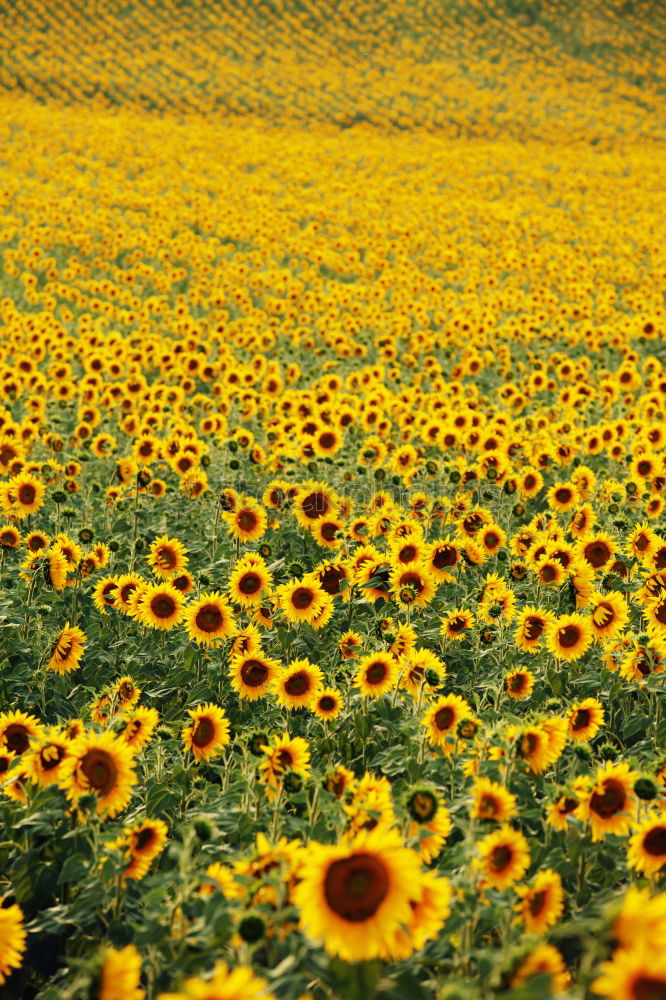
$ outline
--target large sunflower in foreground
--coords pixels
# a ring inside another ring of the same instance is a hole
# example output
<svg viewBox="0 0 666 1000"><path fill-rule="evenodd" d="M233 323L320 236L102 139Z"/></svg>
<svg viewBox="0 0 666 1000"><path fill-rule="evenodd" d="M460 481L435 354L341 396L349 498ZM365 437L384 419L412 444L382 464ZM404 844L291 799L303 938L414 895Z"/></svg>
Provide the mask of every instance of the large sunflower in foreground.
<svg viewBox="0 0 666 1000"><path fill-rule="evenodd" d="M411 902L421 880L420 862L416 852L404 847L396 831L378 829L360 834L351 843L330 846L312 843L307 848L307 859L299 872L301 880L294 890L293 898L301 913L301 926L310 938L322 941L326 951L350 962L365 961L379 956L391 945L395 934L401 925L409 926L413 916Z"/></svg>
<svg viewBox="0 0 666 1000"><path fill-rule="evenodd" d="M243 965L231 970L221 961L216 964L210 979L190 978L183 983L181 991L173 993L162 993L157 996L157 1000L275 1000L274 995L266 990L267 981L255 977L253 970Z"/></svg>
<svg viewBox="0 0 666 1000"><path fill-rule="evenodd" d="M128 805L136 779L131 749L126 742L110 732L92 733L80 737L71 744L70 755L63 767L61 784L70 800L75 804L85 795L93 794L97 796L97 812L111 819Z"/></svg>
<svg viewBox="0 0 666 1000"><path fill-rule="evenodd" d="M20 968L22 961L22 957L26 944L26 933L23 927L23 914L19 906L15 904L8 907L0 907L0 984L4 983L13 969Z"/></svg>
<svg viewBox="0 0 666 1000"><path fill-rule="evenodd" d="M651 948L645 943L638 942L630 949L618 949L611 960L601 965L601 974L591 985L592 992L613 1000L664 1000L666 996L666 952L661 948Z"/></svg>

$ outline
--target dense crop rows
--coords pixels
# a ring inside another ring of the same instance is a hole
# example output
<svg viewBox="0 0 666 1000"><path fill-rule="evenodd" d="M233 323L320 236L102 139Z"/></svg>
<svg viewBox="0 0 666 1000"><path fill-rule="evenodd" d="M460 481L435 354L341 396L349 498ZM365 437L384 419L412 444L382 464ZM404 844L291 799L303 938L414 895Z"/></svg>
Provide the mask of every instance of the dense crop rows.
<svg viewBox="0 0 666 1000"><path fill-rule="evenodd" d="M654 3L476 2L123 3L93 4L0 4L0 874L0 996L74 1000L272 1000L541 1000L666 1000L666 712L666 463L664 9Z"/></svg>

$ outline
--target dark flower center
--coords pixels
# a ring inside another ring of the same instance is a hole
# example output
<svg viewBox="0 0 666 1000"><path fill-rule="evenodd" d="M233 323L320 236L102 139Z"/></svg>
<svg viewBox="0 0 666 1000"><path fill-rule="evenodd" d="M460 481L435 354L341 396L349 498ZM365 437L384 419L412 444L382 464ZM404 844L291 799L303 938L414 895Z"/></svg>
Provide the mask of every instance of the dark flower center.
<svg viewBox="0 0 666 1000"><path fill-rule="evenodd" d="M176 609L176 604L172 597L166 594L160 594L152 599L150 607L155 617L162 620L167 619L175 613Z"/></svg>
<svg viewBox="0 0 666 1000"><path fill-rule="evenodd" d="M452 728L452 727L455 722L456 715L454 709L449 706L444 706L435 713L434 719L435 727L440 731L446 731Z"/></svg>
<svg viewBox="0 0 666 1000"><path fill-rule="evenodd" d="M604 780L603 787L603 792L594 792L590 800L590 810L594 812L603 819L609 819L624 809L627 797L625 789L621 783L612 778Z"/></svg>
<svg viewBox="0 0 666 1000"><path fill-rule="evenodd" d="M252 511L241 511L237 518L237 523L240 529L245 532L251 532L257 526L257 517Z"/></svg>
<svg viewBox="0 0 666 1000"><path fill-rule="evenodd" d="M115 786L118 774L116 765L111 755L103 749L93 748L85 753L80 765L81 769L89 784L98 794L105 795L109 794Z"/></svg>
<svg viewBox="0 0 666 1000"><path fill-rule="evenodd" d="M380 661L376 661L367 668L365 676L366 683L373 685L381 684L385 679L388 672L386 664Z"/></svg>
<svg viewBox="0 0 666 1000"><path fill-rule="evenodd" d="M320 492L312 492L302 501L301 508L305 517L310 520L315 520L325 515L329 511L330 507L329 503L325 495Z"/></svg>
<svg viewBox="0 0 666 1000"><path fill-rule="evenodd" d="M310 607L314 600L314 594L312 590L304 587L299 587L294 592L291 599L293 607L299 610L304 610Z"/></svg>
<svg viewBox="0 0 666 1000"><path fill-rule="evenodd" d="M642 975L634 980L632 991L632 1000L666 1000L666 979Z"/></svg>
<svg viewBox="0 0 666 1000"><path fill-rule="evenodd" d="M458 553L455 547L447 545L441 547L436 550L432 559L432 565L437 569L442 569L448 566L454 566L457 561Z"/></svg>
<svg viewBox="0 0 666 1000"><path fill-rule="evenodd" d="M34 503L36 492L35 487L31 484L24 484L19 487L18 494L18 499L21 504L28 506Z"/></svg>
<svg viewBox="0 0 666 1000"><path fill-rule="evenodd" d="M197 613L195 619L195 623L200 630L204 632L211 633L217 631L223 623L224 618L219 608L215 604L210 604L202 607Z"/></svg>
<svg viewBox="0 0 666 1000"><path fill-rule="evenodd" d="M215 727L213 721L207 717L202 717L196 723L191 737L193 745L200 749L204 748L210 744L214 738L215 732Z"/></svg>
<svg viewBox="0 0 666 1000"><path fill-rule="evenodd" d="M544 630L545 622L537 617L531 616L526 619L523 628L524 637L528 641L534 641L538 639Z"/></svg>
<svg viewBox="0 0 666 1000"><path fill-rule="evenodd" d="M558 630L558 639L560 646L564 649L569 649L575 647L581 636L580 628L574 624L570 624Z"/></svg>
<svg viewBox="0 0 666 1000"><path fill-rule="evenodd" d="M311 688L311 680L309 675L304 671L299 671L287 679L285 683L285 691L289 696L297 697L306 693Z"/></svg>
<svg viewBox="0 0 666 1000"><path fill-rule="evenodd" d="M541 913L545 906L547 898L547 893L545 890L534 893L529 900L529 909L530 913L533 917L537 917Z"/></svg>
<svg viewBox="0 0 666 1000"><path fill-rule="evenodd" d="M325 695L320 699L319 703L319 707L321 711L328 712L334 709L336 705L335 699L331 696Z"/></svg>
<svg viewBox="0 0 666 1000"><path fill-rule="evenodd" d="M666 861L666 826L657 826L648 832L643 839L642 847L644 851L654 857L663 857Z"/></svg>
<svg viewBox="0 0 666 1000"><path fill-rule="evenodd" d="M13 723L6 728L4 734L5 742L7 749L21 755L29 746L29 739L30 735L28 729L23 725L19 723Z"/></svg>
<svg viewBox="0 0 666 1000"><path fill-rule="evenodd" d="M267 680L269 673L268 667L262 661L255 659L250 659L245 662L242 667L240 672L243 683L249 687L259 687Z"/></svg>
<svg viewBox="0 0 666 1000"><path fill-rule="evenodd" d="M505 871L509 866L513 858L513 851L509 845L499 845L491 851L489 859L489 866L492 872L499 874Z"/></svg>
<svg viewBox="0 0 666 1000"><path fill-rule="evenodd" d="M610 549L606 543L602 541L596 541L588 544L584 549L584 556L587 562L595 568L602 566L610 559L611 555Z"/></svg>
<svg viewBox="0 0 666 1000"><path fill-rule="evenodd" d="M324 892L327 904L336 915L349 922L360 923L373 917L389 893L389 878L386 868L380 859L368 853L358 853L351 857L333 862L327 872L324 884Z"/></svg>
<svg viewBox="0 0 666 1000"><path fill-rule="evenodd" d="M135 836L135 849L140 851L145 850L152 845L156 838L156 832L151 828L144 828Z"/></svg>

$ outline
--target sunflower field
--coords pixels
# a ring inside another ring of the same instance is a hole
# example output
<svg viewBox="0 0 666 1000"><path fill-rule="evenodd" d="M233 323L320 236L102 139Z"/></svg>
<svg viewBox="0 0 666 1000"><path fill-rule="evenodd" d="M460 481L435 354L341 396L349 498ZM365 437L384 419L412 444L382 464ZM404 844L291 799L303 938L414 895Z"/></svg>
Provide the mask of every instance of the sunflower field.
<svg viewBox="0 0 666 1000"><path fill-rule="evenodd" d="M0 1000L666 1000L666 6L649 0L0 0Z"/></svg>

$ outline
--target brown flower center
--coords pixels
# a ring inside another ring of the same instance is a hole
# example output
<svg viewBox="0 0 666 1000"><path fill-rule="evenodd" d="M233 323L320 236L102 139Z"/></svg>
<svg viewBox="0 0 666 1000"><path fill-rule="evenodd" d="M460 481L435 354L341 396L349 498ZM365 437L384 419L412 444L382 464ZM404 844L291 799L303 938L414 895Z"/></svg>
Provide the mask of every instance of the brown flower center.
<svg viewBox="0 0 666 1000"><path fill-rule="evenodd" d="M153 844L156 838L155 830L151 828L143 828L135 837L135 849L139 851L145 850Z"/></svg>
<svg viewBox="0 0 666 1000"><path fill-rule="evenodd" d="M529 909L530 913L533 917L537 917L541 913L545 906L547 898L547 892L544 890L532 894L529 900Z"/></svg>
<svg viewBox="0 0 666 1000"><path fill-rule="evenodd" d="M388 672L387 665L381 661L376 661L369 666L366 670L365 677L366 683L372 685L379 685L384 681Z"/></svg>
<svg viewBox="0 0 666 1000"><path fill-rule="evenodd" d="M240 672L241 678L244 684L249 687L258 687L265 683L269 674L269 669L262 661L255 659L250 659L245 662L242 667Z"/></svg>
<svg viewBox="0 0 666 1000"><path fill-rule="evenodd" d="M589 709L578 709L572 721L572 730L577 731L587 728L591 720L591 713Z"/></svg>
<svg viewBox="0 0 666 1000"><path fill-rule="evenodd" d="M632 1000L666 1000L666 978L658 978L650 976L640 975L633 981L633 987L631 992Z"/></svg>
<svg viewBox="0 0 666 1000"><path fill-rule="evenodd" d="M100 748L93 748L86 752L81 762L80 767L91 789L95 790L99 795L107 795L112 791L116 784L118 773L116 764L112 757L107 751Z"/></svg>
<svg viewBox="0 0 666 1000"><path fill-rule="evenodd" d="M305 497L301 504L301 508L304 515L308 520L315 520L327 514L330 508L329 502L324 493L316 491Z"/></svg>
<svg viewBox="0 0 666 1000"><path fill-rule="evenodd" d="M36 495L36 488L31 484L22 484L18 490L18 499L21 504L28 507L34 503Z"/></svg>
<svg viewBox="0 0 666 1000"><path fill-rule="evenodd" d="M244 532L248 533L253 531L258 522L257 516L252 511L242 510L237 517L237 523L239 528Z"/></svg>
<svg viewBox="0 0 666 1000"><path fill-rule="evenodd" d="M458 554L456 547L445 545L436 550L432 558L432 564L436 569L440 570L446 567L455 566L457 562Z"/></svg>
<svg viewBox="0 0 666 1000"><path fill-rule="evenodd" d="M441 732L449 730L455 722L456 714L453 708L449 706L442 706L436 713L434 717L434 723L436 728Z"/></svg>
<svg viewBox="0 0 666 1000"><path fill-rule="evenodd" d="M327 872L324 884L324 892L327 904L337 916L351 923L360 923L373 917L389 893L389 878L386 868L380 859L370 854L361 852L350 857L333 862Z"/></svg>
<svg viewBox="0 0 666 1000"><path fill-rule="evenodd" d="M22 754L29 746L29 742L30 734L28 729L23 725L19 723L13 723L8 726L4 732L5 743L8 750L15 752L17 754Z"/></svg>
<svg viewBox="0 0 666 1000"><path fill-rule="evenodd" d="M642 846L644 851L654 857L663 857L666 861L666 826L662 826L655 827L647 833L643 840Z"/></svg>
<svg viewBox="0 0 666 1000"><path fill-rule="evenodd" d="M288 678L285 684L285 692L292 697L298 697L308 692L311 686L311 679L307 672L303 671L299 671Z"/></svg>
<svg viewBox="0 0 666 1000"><path fill-rule="evenodd" d="M569 649L575 647L581 636L581 631L579 627L572 623L558 630L558 642L562 649Z"/></svg>
<svg viewBox="0 0 666 1000"><path fill-rule="evenodd" d="M528 641L535 641L540 637L545 627L545 623L540 617L530 616L525 621L523 628L524 638Z"/></svg>
<svg viewBox="0 0 666 1000"><path fill-rule="evenodd" d="M611 558L611 551L609 547L604 541L599 540L590 543L584 547L584 556L586 560L592 567L597 568L602 566Z"/></svg>
<svg viewBox="0 0 666 1000"><path fill-rule="evenodd" d="M199 630L208 633L213 633L220 629L224 621L224 616L218 607L213 604L208 604L200 608L195 617L195 623Z"/></svg>
<svg viewBox="0 0 666 1000"><path fill-rule="evenodd" d="M603 819L609 819L618 813L622 812L625 807L627 799L626 791L621 783L614 779L610 778L603 781L603 791L593 793L590 800L590 810Z"/></svg>
<svg viewBox="0 0 666 1000"><path fill-rule="evenodd" d="M200 749L205 748L213 741L215 733L215 727L213 721L207 717L202 717L196 722L191 739L193 745Z"/></svg>
<svg viewBox="0 0 666 1000"><path fill-rule="evenodd" d="M314 600L314 592L308 588L304 587L299 587L293 592L291 600L293 607L298 610L305 610L311 606Z"/></svg>
<svg viewBox="0 0 666 1000"><path fill-rule="evenodd" d="M156 560L159 567L166 570L170 570L174 568L177 562L177 554L172 548L162 547L158 549L156 556Z"/></svg>
<svg viewBox="0 0 666 1000"><path fill-rule="evenodd" d="M167 594L159 594L152 599L150 604L151 610L155 617L161 620L169 619L176 612L176 604L173 598Z"/></svg>
<svg viewBox="0 0 666 1000"><path fill-rule="evenodd" d="M489 858L489 864L490 870L496 874L500 874L508 868L513 858L513 852L510 846L506 845L499 845L492 849Z"/></svg>
<svg viewBox="0 0 666 1000"><path fill-rule="evenodd" d="M336 704L335 700L332 696L326 695L320 699L319 703L319 707L321 711L327 712L331 711L335 708Z"/></svg>

